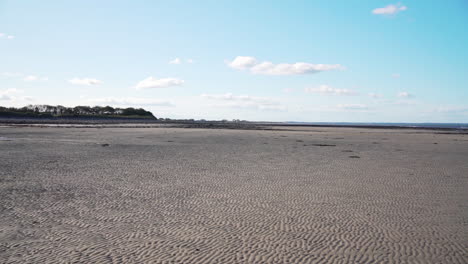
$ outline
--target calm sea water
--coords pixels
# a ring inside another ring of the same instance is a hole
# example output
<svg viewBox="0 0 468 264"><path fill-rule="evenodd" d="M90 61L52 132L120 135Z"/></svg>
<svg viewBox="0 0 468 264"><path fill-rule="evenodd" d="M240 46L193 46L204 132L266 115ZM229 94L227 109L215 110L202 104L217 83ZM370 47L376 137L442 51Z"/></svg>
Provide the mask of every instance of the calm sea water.
<svg viewBox="0 0 468 264"><path fill-rule="evenodd" d="M286 122L286 124L298 125L302 124L307 125L327 125L350 126L372 126L393 127L403 127L426 128L440 128L463 129L468 129L468 123L360 123L338 122Z"/></svg>

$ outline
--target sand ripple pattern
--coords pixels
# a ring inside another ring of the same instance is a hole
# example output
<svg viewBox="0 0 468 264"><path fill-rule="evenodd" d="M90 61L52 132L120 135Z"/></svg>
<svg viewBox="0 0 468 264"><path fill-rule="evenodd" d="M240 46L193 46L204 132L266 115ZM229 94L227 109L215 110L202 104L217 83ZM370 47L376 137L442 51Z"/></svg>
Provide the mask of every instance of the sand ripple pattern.
<svg viewBox="0 0 468 264"><path fill-rule="evenodd" d="M468 136L406 131L318 128L307 131L259 131L158 128L120 128L116 129L70 128L0 128L0 136L12 140L0 142L0 263L468 263ZM350 153L361 158L350 158Z"/></svg>

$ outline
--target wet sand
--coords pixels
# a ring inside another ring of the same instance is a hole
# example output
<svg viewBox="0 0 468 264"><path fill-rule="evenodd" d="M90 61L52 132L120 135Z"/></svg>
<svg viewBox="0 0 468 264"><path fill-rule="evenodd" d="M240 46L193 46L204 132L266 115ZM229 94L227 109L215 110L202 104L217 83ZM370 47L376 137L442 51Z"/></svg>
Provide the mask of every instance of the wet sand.
<svg viewBox="0 0 468 264"><path fill-rule="evenodd" d="M416 130L345 128L278 128L284 130L246 130L171 128L86 128L0 127L0 263L320 263L468 263L468 135L435 131Z"/></svg>

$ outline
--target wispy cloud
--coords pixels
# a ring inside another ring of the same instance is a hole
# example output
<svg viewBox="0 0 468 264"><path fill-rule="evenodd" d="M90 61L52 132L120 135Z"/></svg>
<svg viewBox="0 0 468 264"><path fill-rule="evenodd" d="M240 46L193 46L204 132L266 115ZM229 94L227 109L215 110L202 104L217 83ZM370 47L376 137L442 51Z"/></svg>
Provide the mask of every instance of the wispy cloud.
<svg viewBox="0 0 468 264"><path fill-rule="evenodd" d="M174 59L169 61L169 64L181 64L181 59L180 58L176 58Z"/></svg>
<svg viewBox="0 0 468 264"><path fill-rule="evenodd" d="M12 77L19 77L23 76L23 73L15 72L2 72L1 74L0 72L0 76L9 78Z"/></svg>
<svg viewBox="0 0 468 264"><path fill-rule="evenodd" d="M7 33L0 33L0 39L3 38L10 40L14 39L15 37L16 36L5 34Z"/></svg>
<svg viewBox="0 0 468 264"><path fill-rule="evenodd" d="M372 13L378 15L391 15L399 13L399 12L407 10L407 6L401 5L399 2L398 4L394 4L388 5L384 7L380 8L375 8L377 9L372 10Z"/></svg>
<svg viewBox="0 0 468 264"><path fill-rule="evenodd" d="M75 85L83 85L85 86L98 85L102 84L102 81L96 79L90 78L74 78L68 81L68 82Z"/></svg>
<svg viewBox="0 0 468 264"><path fill-rule="evenodd" d="M33 100L33 98L29 96L22 96L23 92L22 90L19 90L15 88L9 88L11 89L0 90L0 101L11 104L12 103L24 103Z"/></svg>
<svg viewBox="0 0 468 264"><path fill-rule="evenodd" d="M36 81L47 81L49 80L48 77L35 75L27 75L23 73L17 72L1 72L0 75L0 77L11 78L21 78L25 81L29 82Z"/></svg>
<svg viewBox="0 0 468 264"><path fill-rule="evenodd" d="M34 75L29 75L24 78L24 81L32 82L33 81L48 81L48 77L42 77Z"/></svg>
<svg viewBox="0 0 468 264"><path fill-rule="evenodd" d="M202 94L201 97L206 99L215 100L219 102L224 101L223 103L219 103L211 106L221 107L240 108L247 108L261 110L266 110L285 111L286 107L279 102L271 98L263 97L257 97L246 95L234 95L230 93L224 94Z"/></svg>
<svg viewBox="0 0 468 264"><path fill-rule="evenodd" d="M407 92L399 92L397 95L398 97L403 98L413 98L414 96L414 95Z"/></svg>
<svg viewBox="0 0 468 264"><path fill-rule="evenodd" d="M87 99L86 101L90 103L101 105L115 105L136 106L158 106L171 107L175 105L170 101L155 99L148 98L126 97L106 97L104 98L95 98Z"/></svg>
<svg viewBox="0 0 468 264"><path fill-rule="evenodd" d="M390 76L395 79L396 79L400 78L400 74L399 73L395 73Z"/></svg>
<svg viewBox="0 0 468 264"><path fill-rule="evenodd" d="M7 89L5 90L0 90L0 101L4 101L11 100L15 97L12 95L16 93L16 89Z"/></svg>
<svg viewBox="0 0 468 264"><path fill-rule="evenodd" d="M189 58L184 60L180 58L175 58L171 60L167 63L176 65L183 64L185 60L185 63L192 64L195 62L194 60Z"/></svg>
<svg viewBox="0 0 468 264"><path fill-rule="evenodd" d="M352 110L364 110L368 109L368 106L363 104L340 104L336 106L341 109Z"/></svg>
<svg viewBox="0 0 468 264"><path fill-rule="evenodd" d="M231 93L228 93L224 94L202 94L201 97L211 99L221 100L238 101L250 101L265 102L269 102L272 100L271 99L264 97L255 97L247 95L234 95Z"/></svg>
<svg viewBox="0 0 468 264"><path fill-rule="evenodd" d="M134 88L138 90L142 89L163 88L174 86L178 86L183 85L185 81L180 79L174 78L165 78L157 79L153 77L149 77L139 82Z"/></svg>
<svg viewBox="0 0 468 264"><path fill-rule="evenodd" d="M383 96L381 94L373 93L369 93L368 96L372 98L382 98Z"/></svg>
<svg viewBox="0 0 468 264"><path fill-rule="evenodd" d="M441 106L435 109L436 112L447 113L461 113L468 114L468 106Z"/></svg>
<svg viewBox="0 0 468 264"><path fill-rule="evenodd" d="M305 92L310 93L317 93L325 95L329 95L346 96L351 96L358 95L358 92L354 91L355 90L343 89L339 89L331 87L327 85L321 85L318 87L313 87L305 88Z"/></svg>
<svg viewBox="0 0 468 264"><path fill-rule="evenodd" d="M345 69L339 64L313 64L301 62L293 63L292 64L286 63L275 64L271 62L267 61L259 62L256 58L248 56L238 56L233 60L227 62L228 66L234 69L241 70L248 70L253 74L276 75L290 75L311 74L320 72L325 71Z"/></svg>

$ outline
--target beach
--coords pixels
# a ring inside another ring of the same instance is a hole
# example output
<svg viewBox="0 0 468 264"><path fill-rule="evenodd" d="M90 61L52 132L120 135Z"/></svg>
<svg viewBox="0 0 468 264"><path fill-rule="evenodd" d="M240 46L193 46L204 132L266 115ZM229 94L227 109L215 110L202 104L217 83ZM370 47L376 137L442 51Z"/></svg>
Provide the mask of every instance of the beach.
<svg viewBox="0 0 468 264"><path fill-rule="evenodd" d="M263 129L221 129L166 127L116 127L68 126L60 127L7 125L0 127L0 263L326 263L468 263L468 135L457 131L405 129L318 127L270 127Z"/></svg>

